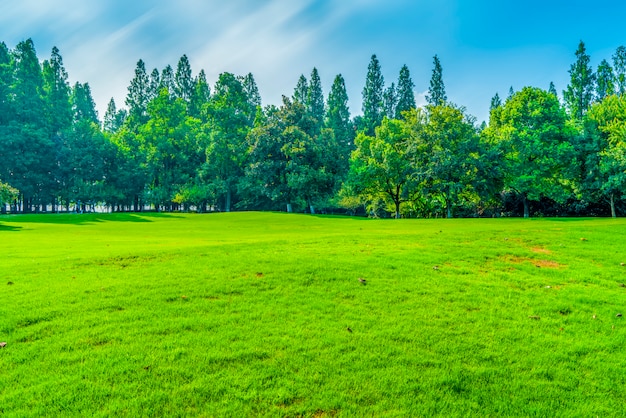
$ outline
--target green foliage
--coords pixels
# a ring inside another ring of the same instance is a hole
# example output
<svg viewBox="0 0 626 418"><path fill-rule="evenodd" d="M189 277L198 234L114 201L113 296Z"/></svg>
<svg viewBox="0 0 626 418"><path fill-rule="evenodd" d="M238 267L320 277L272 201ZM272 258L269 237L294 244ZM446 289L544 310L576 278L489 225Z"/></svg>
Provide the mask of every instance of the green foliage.
<svg viewBox="0 0 626 418"><path fill-rule="evenodd" d="M415 96L413 90L415 86L411 78L409 68L404 64L400 71L396 92L397 94L397 100L395 108L395 113L394 117L400 120L403 116L403 112L408 111L416 107Z"/></svg>
<svg viewBox="0 0 626 418"><path fill-rule="evenodd" d="M363 119L363 129L366 135L372 136L375 132L375 128L381 124L385 114L384 107L384 78L382 74L380 63L376 55L372 55L368 68L365 85L362 93L363 101L362 105Z"/></svg>
<svg viewBox="0 0 626 418"><path fill-rule="evenodd" d="M567 110L572 118L577 120L581 120L594 100L594 96L596 83L596 77L590 64L590 58L586 51L585 44L581 41L576 52L576 62L571 65L569 72L571 80L567 88L563 93L563 96Z"/></svg>
<svg viewBox="0 0 626 418"><path fill-rule="evenodd" d="M613 68L615 73L616 93L621 96L626 93L626 46L619 46L612 57L613 64Z"/></svg>
<svg viewBox="0 0 626 418"><path fill-rule="evenodd" d="M322 90L321 82L317 68L313 68L308 88L306 106L308 111L317 122L318 130L323 126L325 112L323 91Z"/></svg>
<svg viewBox="0 0 626 418"><path fill-rule="evenodd" d="M442 72L442 67L439 59L436 54L433 58L434 65L430 82L428 93L426 96L426 101L431 105L436 106L445 104L447 101L447 96L445 90L445 86L443 81Z"/></svg>
<svg viewBox="0 0 626 418"><path fill-rule="evenodd" d="M608 61L602 60L598 67L596 74L597 82L596 95L596 99L601 102L606 97L611 95L615 93L615 78L613 70Z"/></svg>

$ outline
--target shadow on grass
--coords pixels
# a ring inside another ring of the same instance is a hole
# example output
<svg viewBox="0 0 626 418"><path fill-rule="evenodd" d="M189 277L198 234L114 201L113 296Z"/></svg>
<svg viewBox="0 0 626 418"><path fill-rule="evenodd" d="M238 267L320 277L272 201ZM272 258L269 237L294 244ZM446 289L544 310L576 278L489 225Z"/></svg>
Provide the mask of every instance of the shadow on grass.
<svg viewBox="0 0 626 418"><path fill-rule="evenodd" d="M18 231L22 229L22 227L17 226L7 225L0 223L0 233L3 232L11 232Z"/></svg>
<svg viewBox="0 0 626 418"><path fill-rule="evenodd" d="M0 219L3 223L35 223L54 224L83 225L104 222L130 222L141 223L152 222L152 219L159 218L181 218L177 215L168 213L146 212L140 213L99 213L77 214L25 214L9 215ZM0 232L3 226L13 228L12 227L0 224Z"/></svg>

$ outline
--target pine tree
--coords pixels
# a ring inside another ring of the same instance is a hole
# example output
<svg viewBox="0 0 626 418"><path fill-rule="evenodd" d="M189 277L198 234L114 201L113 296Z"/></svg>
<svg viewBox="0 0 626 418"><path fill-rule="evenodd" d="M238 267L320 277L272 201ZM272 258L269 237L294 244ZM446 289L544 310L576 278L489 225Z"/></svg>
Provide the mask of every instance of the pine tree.
<svg viewBox="0 0 626 418"><path fill-rule="evenodd" d="M396 88L393 82L388 88L386 88L383 94L383 100L384 116L390 119L394 118L396 114L396 107L397 101Z"/></svg>
<svg viewBox="0 0 626 418"><path fill-rule="evenodd" d="M492 97L490 105L490 111L496 109L502 105L502 102L500 98L498 93L497 93Z"/></svg>
<svg viewBox="0 0 626 418"><path fill-rule="evenodd" d="M337 142L342 149L342 154L346 163L345 169L347 169L347 162L349 158L349 152L352 150L354 133L350 120L350 114L348 104L348 96L346 91L345 82L341 74L338 74L335 78L328 97L326 109L327 109L325 126L334 132Z"/></svg>
<svg viewBox="0 0 626 418"><path fill-rule="evenodd" d="M554 95L558 100L558 94L555 86L553 82L551 81L549 85L548 92L549 93Z"/></svg>
<svg viewBox="0 0 626 418"><path fill-rule="evenodd" d="M113 98L111 98L108 104L106 112L104 116L103 127L103 131L111 133L116 133L120 129L124 122L126 115L125 111L121 109L118 112L115 102Z"/></svg>
<svg viewBox="0 0 626 418"><path fill-rule="evenodd" d="M294 90L293 99L295 101L297 101L302 104L307 104L309 86L308 88L308 82L305 76L301 74Z"/></svg>
<svg viewBox="0 0 626 418"><path fill-rule="evenodd" d="M441 64L437 55L435 55L433 59L434 65L428 93L426 96L426 100L429 104L434 106L446 104L447 98L444 84L442 76L442 69Z"/></svg>
<svg viewBox="0 0 626 418"><path fill-rule="evenodd" d="M395 112L395 118L402 119L402 112L416 108L415 96L413 91L415 86L411 78L409 70L407 66L404 64L400 71L397 89L397 100Z"/></svg>
<svg viewBox="0 0 626 418"><path fill-rule="evenodd" d="M145 63L140 59L137 64L135 71L135 75L128 88L128 92L125 103L128 108L128 119L133 127L137 127L143 124L147 121L147 107L149 99L149 78L146 72Z"/></svg>
<svg viewBox="0 0 626 418"><path fill-rule="evenodd" d="M615 94L615 78L614 74L613 69L606 59L602 60L597 69L597 78L596 97L598 101L602 101L607 96Z"/></svg>
<svg viewBox="0 0 626 418"><path fill-rule="evenodd" d="M384 113L384 104L383 100L384 88L384 78L381 71L381 67L376 55L372 55L368 68L365 86L362 93L363 101L362 105L364 130L367 135L374 135L375 128L381 124Z"/></svg>
<svg viewBox="0 0 626 418"><path fill-rule="evenodd" d="M54 134L58 134L62 130L70 126L72 119L70 101L70 88L68 82L68 75L63 65L62 58L57 47L53 47L50 60L44 61L42 68L47 112L51 130Z"/></svg>
<svg viewBox="0 0 626 418"><path fill-rule="evenodd" d="M6 124L12 117L10 114L11 105L9 91L12 80L11 58L9 50L4 42L0 42L0 126Z"/></svg>
<svg viewBox="0 0 626 418"><path fill-rule="evenodd" d="M170 96L174 96L176 88L174 78L174 73L172 67L168 64L162 71L160 81L160 86L159 90L164 88L168 90Z"/></svg>
<svg viewBox="0 0 626 418"><path fill-rule="evenodd" d="M188 110L189 115L196 118L201 118L202 109L205 104L209 102L210 98L210 88L207 81L205 71L201 70L197 77L195 81L194 92L191 98Z"/></svg>
<svg viewBox="0 0 626 418"><path fill-rule="evenodd" d="M246 76L241 79L241 83L245 93L248 98L248 101L254 112L258 106L261 106L262 102L260 94L256 82L252 73L248 73Z"/></svg>
<svg viewBox="0 0 626 418"><path fill-rule="evenodd" d="M43 79L42 72L32 39L28 39L17 44L12 54L14 70L14 81L12 89L12 100L14 105L15 113L18 122L26 123L33 122L41 125L42 120L41 115L46 113L44 112L43 87Z"/></svg>
<svg viewBox="0 0 626 418"><path fill-rule="evenodd" d="M615 74L615 82L616 86L617 94L621 96L626 93L626 46L619 46L616 51L612 58L613 62L613 67Z"/></svg>
<svg viewBox="0 0 626 418"><path fill-rule="evenodd" d="M313 68L308 90L306 106L308 113L316 120L318 128L321 128L324 120L324 98L322 90L321 81L317 69Z"/></svg>
<svg viewBox="0 0 626 418"><path fill-rule="evenodd" d="M80 84L82 83L75 83L72 92L71 101L74 121L85 121L97 124L99 124L95 101L93 99L90 87L88 83Z"/></svg>
<svg viewBox="0 0 626 418"><path fill-rule="evenodd" d="M161 87L160 74L157 68L154 68L150 74L148 92L148 101L151 101L158 96Z"/></svg>
<svg viewBox="0 0 626 418"><path fill-rule="evenodd" d="M177 68L175 75L175 87L174 94L175 92L175 97L180 98L186 101L189 101L193 94L194 86L194 80L193 80L191 67L187 56L183 55L180 59L178 63Z"/></svg>
<svg viewBox="0 0 626 418"><path fill-rule="evenodd" d="M593 102L596 78L590 65L590 58L587 54L584 42L580 41L576 54L576 62L572 64L569 71L570 75L570 83L563 92L563 96L566 107L570 115L574 119L581 120Z"/></svg>

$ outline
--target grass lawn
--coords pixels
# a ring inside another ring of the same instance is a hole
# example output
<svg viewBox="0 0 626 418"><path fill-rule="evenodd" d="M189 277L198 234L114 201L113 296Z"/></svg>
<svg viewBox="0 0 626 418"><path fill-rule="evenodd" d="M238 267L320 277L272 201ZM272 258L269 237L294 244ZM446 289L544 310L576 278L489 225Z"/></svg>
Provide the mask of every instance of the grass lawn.
<svg viewBox="0 0 626 418"><path fill-rule="evenodd" d="M263 213L199 214L40 215L0 216L0 340L8 344L0 350L0 416L234 416L626 416L626 317L626 287L626 223L626 219L546 219L376 220Z"/></svg>

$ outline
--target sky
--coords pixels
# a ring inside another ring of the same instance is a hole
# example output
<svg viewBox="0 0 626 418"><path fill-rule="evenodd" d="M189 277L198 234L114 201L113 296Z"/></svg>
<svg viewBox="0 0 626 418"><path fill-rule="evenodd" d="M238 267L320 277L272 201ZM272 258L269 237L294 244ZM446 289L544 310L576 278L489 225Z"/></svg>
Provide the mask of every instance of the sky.
<svg viewBox="0 0 626 418"><path fill-rule="evenodd" d="M569 83L569 69L580 41L584 41L594 69L602 59L610 60L617 47L626 44L626 32L621 21L626 14L626 2L616 1L601 2L530 0L523 2L484 0L274 0L21 0L0 2L0 38L11 50L18 42L32 38L40 60L47 59L54 45L59 48L71 83L89 82L101 119L110 99L114 98L118 107L122 107L138 60L143 58L149 73L153 67L161 70L168 64L175 68L183 53L189 58L194 76L203 68L210 84L214 84L220 73L254 74L264 104L280 105L282 95L291 96L300 74L309 77L314 67L318 69L326 96L336 75L341 73L345 79L352 116L361 114L362 92L371 56L377 54L387 86L396 81L402 66L407 65L414 83L417 104L423 104L432 73L434 55L439 56L443 69L443 77L449 101L462 106L480 122L488 119L489 103L495 92L505 99L511 86L517 91L527 85L546 89L552 81L560 93Z"/></svg>

